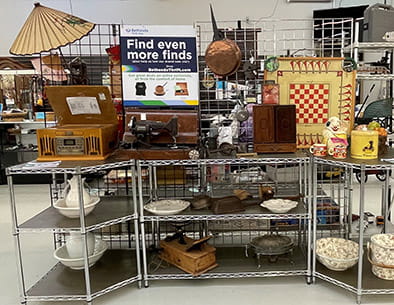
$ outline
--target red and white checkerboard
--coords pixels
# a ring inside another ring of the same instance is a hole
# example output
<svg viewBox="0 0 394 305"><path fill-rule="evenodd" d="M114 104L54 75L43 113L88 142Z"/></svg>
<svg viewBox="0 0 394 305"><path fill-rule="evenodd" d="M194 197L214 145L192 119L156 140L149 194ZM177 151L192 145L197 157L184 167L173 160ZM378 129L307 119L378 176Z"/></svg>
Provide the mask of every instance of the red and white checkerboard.
<svg viewBox="0 0 394 305"><path fill-rule="evenodd" d="M289 89L289 102L296 105L296 120L298 124L324 124L327 120L329 116L329 84L309 84L291 83Z"/></svg>

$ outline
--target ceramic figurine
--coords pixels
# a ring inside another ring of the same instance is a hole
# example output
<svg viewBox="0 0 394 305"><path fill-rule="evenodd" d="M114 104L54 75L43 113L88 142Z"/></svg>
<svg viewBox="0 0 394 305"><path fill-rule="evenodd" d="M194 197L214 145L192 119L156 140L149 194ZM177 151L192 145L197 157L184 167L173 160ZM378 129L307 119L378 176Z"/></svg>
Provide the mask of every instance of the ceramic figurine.
<svg viewBox="0 0 394 305"><path fill-rule="evenodd" d="M341 139L345 141L341 141L347 145L347 124L339 119L339 118L334 116L329 118L324 129L322 133L323 135L323 143L327 145L327 150L330 155L334 151L334 147L338 144L336 140L334 139Z"/></svg>
<svg viewBox="0 0 394 305"><path fill-rule="evenodd" d="M79 207L78 188L78 181L77 176L73 176L70 180L67 180L68 185L66 187L64 191L64 195L65 201L67 207ZM87 189L83 186L83 199L84 205L91 203L91 197ZM86 178L82 178L82 183L84 186L85 179Z"/></svg>

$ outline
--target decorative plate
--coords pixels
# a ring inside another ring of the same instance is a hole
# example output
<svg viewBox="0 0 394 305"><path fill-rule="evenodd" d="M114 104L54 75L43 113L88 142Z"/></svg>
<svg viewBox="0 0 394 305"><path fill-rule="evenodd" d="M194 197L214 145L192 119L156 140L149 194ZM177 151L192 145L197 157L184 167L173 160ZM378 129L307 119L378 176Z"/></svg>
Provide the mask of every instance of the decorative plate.
<svg viewBox="0 0 394 305"><path fill-rule="evenodd" d="M153 214L162 216L169 215L173 215L179 213L184 210L190 206L190 202L189 201L179 200L158 200L160 201L155 201L145 205L144 209Z"/></svg>

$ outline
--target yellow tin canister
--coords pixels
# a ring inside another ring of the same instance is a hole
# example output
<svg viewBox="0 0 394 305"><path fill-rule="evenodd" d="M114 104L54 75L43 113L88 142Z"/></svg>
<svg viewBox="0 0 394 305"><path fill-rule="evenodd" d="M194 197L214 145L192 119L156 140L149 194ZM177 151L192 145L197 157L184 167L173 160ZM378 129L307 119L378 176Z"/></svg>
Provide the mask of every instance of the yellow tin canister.
<svg viewBox="0 0 394 305"><path fill-rule="evenodd" d="M353 130L351 133L351 157L359 159L376 159L378 156L378 132L369 130L364 131L360 130Z"/></svg>

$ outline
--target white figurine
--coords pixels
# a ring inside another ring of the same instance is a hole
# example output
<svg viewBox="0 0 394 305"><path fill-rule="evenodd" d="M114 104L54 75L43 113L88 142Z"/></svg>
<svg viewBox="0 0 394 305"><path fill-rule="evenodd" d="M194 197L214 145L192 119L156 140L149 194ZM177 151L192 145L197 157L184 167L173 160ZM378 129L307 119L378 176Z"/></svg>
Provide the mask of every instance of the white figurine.
<svg viewBox="0 0 394 305"><path fill-rule="evenodd" d="M323 135L323 141L327 146L327 151L330 152L337 144L335 140L334 141L331 139L342 139L346 141L347 135L347 124L342 121L337 117L334 116L329 118L324 129L322 133Z"/></svg>

